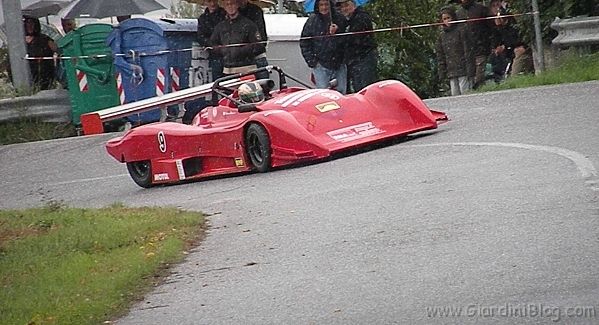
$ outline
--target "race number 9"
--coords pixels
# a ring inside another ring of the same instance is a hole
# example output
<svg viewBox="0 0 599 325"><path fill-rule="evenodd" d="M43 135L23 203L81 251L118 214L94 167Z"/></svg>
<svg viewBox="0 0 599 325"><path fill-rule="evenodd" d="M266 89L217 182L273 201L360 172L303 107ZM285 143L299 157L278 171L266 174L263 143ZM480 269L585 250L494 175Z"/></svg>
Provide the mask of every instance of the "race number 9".
<svg viewBox="0 0 599 325"><path fill-rule="evenodd" d="M163 131L160 131L157 136L158 138L159 150L163 153L165 153L167 149L166 140Z"/></svg>

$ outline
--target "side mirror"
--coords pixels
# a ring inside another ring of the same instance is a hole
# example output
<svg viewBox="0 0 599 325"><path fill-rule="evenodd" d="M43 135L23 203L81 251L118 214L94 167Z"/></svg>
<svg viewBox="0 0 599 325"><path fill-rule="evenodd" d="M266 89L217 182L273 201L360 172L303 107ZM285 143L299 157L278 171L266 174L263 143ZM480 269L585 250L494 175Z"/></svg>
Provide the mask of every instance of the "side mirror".
<svg viewBox="0 0 599 325"><path fill-rule="evenodd" d="M257 107L255 104L251 103L246 103L248 104L239 104L238 107L238 112L243 113L248 112L257 111Z"/></svg>

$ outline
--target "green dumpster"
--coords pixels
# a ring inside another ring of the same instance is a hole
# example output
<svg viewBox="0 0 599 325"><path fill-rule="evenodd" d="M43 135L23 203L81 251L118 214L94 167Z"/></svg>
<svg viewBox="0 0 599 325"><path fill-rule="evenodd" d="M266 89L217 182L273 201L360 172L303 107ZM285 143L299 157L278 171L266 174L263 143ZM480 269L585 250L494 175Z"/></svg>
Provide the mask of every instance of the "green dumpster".
<svg viewBox="0 0 599 325"><path fill-rule="evenodd" d="M117 89L111 49L106 45L106 39L113 27L109 24L98 24L85 25L69 33L57 42L61 52L64 58L62 62L65 68L70 100L72 108L72 123L80 126L80 115L110 107L120 105Z"/></svg>

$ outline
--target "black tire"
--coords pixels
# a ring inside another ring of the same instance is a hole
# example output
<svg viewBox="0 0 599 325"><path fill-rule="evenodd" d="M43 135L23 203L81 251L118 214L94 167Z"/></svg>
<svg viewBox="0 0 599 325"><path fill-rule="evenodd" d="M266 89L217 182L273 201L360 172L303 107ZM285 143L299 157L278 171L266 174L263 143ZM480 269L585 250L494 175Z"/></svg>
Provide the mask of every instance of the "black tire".
<svg viewBox="0 0 599 325"><path fill-rule="evenodd" d="M250 160L252 166L259 172L268 172L271 168L271 145L269 136L264 127L258 124L251 124L247 129L245 136L246 152Z"/></svg>
<svg viewBox="0 0 599 325"><path fill-rule="evenodd" d="M144 188L149 188L153 186L152 179L151 163L149 160L147 161L128 162L126 165L129 173L134 182L138 185Z"/></svg>

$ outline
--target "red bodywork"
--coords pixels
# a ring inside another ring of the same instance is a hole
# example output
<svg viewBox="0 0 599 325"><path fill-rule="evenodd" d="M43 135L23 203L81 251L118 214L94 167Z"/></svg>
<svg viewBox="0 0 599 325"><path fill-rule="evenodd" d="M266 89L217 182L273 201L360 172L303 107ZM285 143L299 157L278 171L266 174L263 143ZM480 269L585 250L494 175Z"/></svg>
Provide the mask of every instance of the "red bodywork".
<svg viewBox="0 0 599 325"><path fill-rule="evenodd" d="M333 153L391 138L437 127L437 120L448 120L444 113L429 110L419 97L400 81L388 80L375 83L355 94L343 95L334 90L291 87L271 92L271 98L258 105L258 111L240 113L232 102L226 98L221 99L218 106L205 108L195 118L191 125L168 122L149 124L132 129L122 136L111 140L106 144L107 152L121 162L151 161L152 184L168 183L228 173L246 172L252 169L245 149L244 132L251 123L258 123L266 129L271 143L271 167L283 166L307 160L318 160L329 156Z"/></svg>

